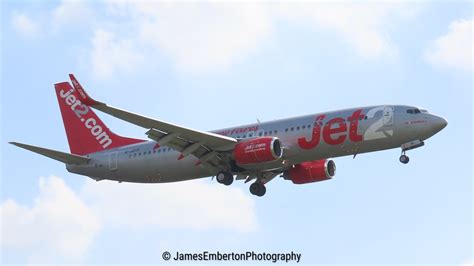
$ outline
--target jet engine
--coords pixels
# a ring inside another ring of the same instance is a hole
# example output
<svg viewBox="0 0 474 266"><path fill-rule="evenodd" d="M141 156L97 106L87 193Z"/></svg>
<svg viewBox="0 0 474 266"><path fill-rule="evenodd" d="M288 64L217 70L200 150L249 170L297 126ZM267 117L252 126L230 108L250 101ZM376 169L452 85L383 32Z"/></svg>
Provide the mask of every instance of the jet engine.
<svg viewBox="0 0 474 266"><path fill-rule="evenodd" d="M291 180L295 184L303 184L322 181L330 179L335 176L336 166L333 160L317 160L315 161L304 162L293 166L293 167L288 170L284 172L283 177L288 180Z"/></svg>
<svg viewBox="0 0 474 266"><path fill-rule="evenodd" d="M235 146L233 154L237 165L245 166L246 165L253 164L266 163L275 161L281 158L283 154L283 151L281 146L281 142L278 138L274 137L261 137L253 139L240 142Z"/></svg>

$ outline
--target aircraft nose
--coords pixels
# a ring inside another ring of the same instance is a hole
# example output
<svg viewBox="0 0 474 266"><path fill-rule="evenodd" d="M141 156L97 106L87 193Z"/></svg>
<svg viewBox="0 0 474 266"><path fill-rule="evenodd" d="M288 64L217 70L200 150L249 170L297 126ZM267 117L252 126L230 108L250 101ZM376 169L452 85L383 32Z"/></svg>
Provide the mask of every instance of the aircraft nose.
<svg viewBox="0 0 474 266"><path fill-rule="evenodd" d="M444 118L438 116L434 116L434 118L432 124L433 129L435 133L439 132L440 131L446 127L448 123Z"/></svg>

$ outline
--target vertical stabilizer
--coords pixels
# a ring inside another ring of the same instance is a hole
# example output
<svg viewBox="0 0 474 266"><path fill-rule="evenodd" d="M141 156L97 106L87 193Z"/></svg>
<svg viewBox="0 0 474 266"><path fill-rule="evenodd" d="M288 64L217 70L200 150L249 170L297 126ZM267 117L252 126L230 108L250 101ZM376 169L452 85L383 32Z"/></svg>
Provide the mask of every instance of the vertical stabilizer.
<svg viewBox="0 0 474 266"><path fill-rule="evenodd" d="M145 140L129 138L117 135L110 130L94 112L94 111L85 104L81 102L79 92L72 87L70 83L65 82L55 84L55 88L66 132L71 153L81 155L88 154L114 148L142 142Z"/></svg>

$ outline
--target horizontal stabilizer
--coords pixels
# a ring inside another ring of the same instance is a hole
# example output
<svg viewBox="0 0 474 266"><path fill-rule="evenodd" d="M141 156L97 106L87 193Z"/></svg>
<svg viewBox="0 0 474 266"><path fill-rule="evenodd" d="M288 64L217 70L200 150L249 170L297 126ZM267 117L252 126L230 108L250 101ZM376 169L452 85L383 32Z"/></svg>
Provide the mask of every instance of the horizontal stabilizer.
<svg viewBox="0 0 474 266"><path fill-rule="evenodd" d="M8 142L11 144L25 149L42 155L53 159L67 164L84 164L88 162L89 158L82 156L71 154L53 150L35 146L14 142Z"/></svg>

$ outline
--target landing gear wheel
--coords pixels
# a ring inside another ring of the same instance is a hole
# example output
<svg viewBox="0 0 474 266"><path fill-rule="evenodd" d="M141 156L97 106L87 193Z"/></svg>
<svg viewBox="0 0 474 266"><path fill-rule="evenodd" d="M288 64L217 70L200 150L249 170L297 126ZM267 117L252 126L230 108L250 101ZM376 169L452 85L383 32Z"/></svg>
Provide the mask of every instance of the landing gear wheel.
<svg viewBox="0 0 474 266"><path fill-rule="evenodd" d="M234 179L232 173L225 171L221 171L217 173L216 178L218 182L219 183L223 184L227 186L228 186L232 184Z"/></svg>
<svg viewBox="0 0 474 266"><path fill-rule="evenodd" d="M406 164L409 162L409 157L407 155L403 154L402 154L399 159L401 163Z"/></svg>
<svg viewBox="0 0 474 266"><path fill-rule="evenodd" d="M256 183L251 184L249 188L251 194L261 197L266 194L266 189L265 185L259 182L254 182Z"/></svg>

